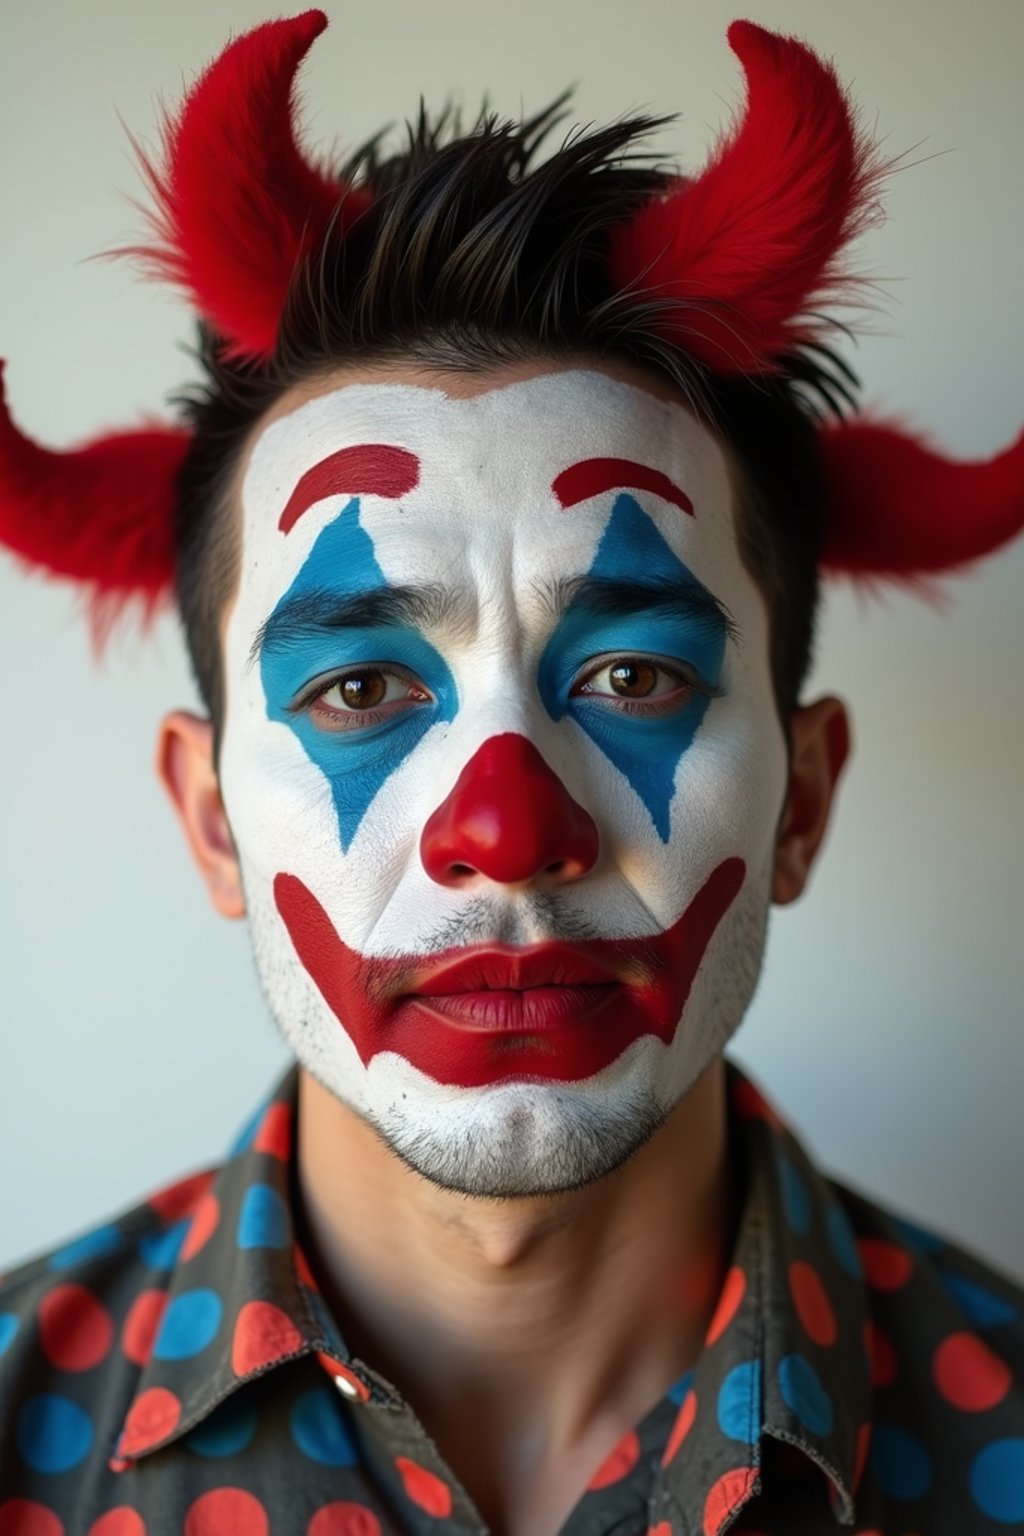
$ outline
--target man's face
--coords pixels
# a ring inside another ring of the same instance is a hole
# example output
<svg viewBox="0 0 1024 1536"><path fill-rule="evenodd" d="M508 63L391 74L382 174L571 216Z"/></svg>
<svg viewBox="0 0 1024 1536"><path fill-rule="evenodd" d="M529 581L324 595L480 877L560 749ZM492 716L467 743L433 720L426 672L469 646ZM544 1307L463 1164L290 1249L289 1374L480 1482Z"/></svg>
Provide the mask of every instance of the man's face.
<svg viewBox="0 0 1024 1536"><path fill-rule="evenodd" d="M243 530L239 590L228 617L221 787L241 866L258 968L275 1017L302 1064L427 1178L475 1194L515 1194L569 1187L608 1172L646 1138L716 1056L742 1016L760 968L776 827L786 788L786 748L772 698L766 606L738 553L730 480L719 442L671 396L603 370L563 369L447 381L413 371L349 376L285 402L255 441L241 484Z"/></svg>

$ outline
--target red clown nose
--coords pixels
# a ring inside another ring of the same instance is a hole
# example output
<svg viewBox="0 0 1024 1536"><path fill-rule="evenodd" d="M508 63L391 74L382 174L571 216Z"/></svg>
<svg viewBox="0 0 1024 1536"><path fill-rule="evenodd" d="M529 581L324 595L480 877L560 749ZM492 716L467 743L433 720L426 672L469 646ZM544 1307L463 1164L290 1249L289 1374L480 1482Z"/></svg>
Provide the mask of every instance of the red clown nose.
<svg viewBox="0 0 1024 1536"><path fill-rule="evenodd" d="M421 858L427 872L438 884L458 888L478 874L501 884L520 884L546 874L565 882L583 877L592 869L598 857L599 837L596 825L585 809L576 802L533 745L521 735L507 733L487 739L466 765L449 795L428 820L421 839Z"/></svg>

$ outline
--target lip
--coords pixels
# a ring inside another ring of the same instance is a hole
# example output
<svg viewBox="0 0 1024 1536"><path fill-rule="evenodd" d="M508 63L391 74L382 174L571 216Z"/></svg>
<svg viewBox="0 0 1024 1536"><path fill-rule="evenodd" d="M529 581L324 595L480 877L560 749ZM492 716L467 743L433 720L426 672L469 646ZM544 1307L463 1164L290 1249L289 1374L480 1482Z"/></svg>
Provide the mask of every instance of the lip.
<svg viewBox="0 0 1024 1536"><path fill-rule="evenodd" d="M469 1089L508 1080L584 1081L608 1067L635 1042L648 1035L668 1045L675 1033L708 944L744 881L743 859L731 856L712 870L683 913L667 930L635 939L599 939L576 945L554 942L519 950L496 946L450 951L431 957L410 954L388 958L363 956L344 943L316 896L295 876L282 872L274 880L275 902L299 958L366 1066L380 1053L393 1053L436 1082Z"/></svg>
<svg viewBox="0 0 1024 1536"><path fill-rule="evenodd" d="M440 963L426 964L405 991L425 997L490 992L521 992L554 989L586 989L615 985L619 979L606 965L566 943L550 942L523 948L500 946L483 946L461 951L449 951Z"/></svg>
<svg viewBox="0 0 1024 1536"><path fill-rule="evenodd" d="M441 963L427 964L395 1002L417 1004L427 1015L463 1032L512 1036L541 1035L582 1023L613 1001L618 989L618 979L605 965L562 942L551 942L525 948L490 946L448 952Z"/></svg>

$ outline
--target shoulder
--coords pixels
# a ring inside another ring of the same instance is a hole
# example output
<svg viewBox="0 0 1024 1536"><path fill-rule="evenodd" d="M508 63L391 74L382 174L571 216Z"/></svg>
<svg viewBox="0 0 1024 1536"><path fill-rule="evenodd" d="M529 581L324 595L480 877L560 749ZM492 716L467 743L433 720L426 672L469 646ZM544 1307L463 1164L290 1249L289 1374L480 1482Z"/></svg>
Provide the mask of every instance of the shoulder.
<svg viewBox="0 0 1024 1536"><path fill-rule="evenodd" d="M152 1194L142 1203L12 1270L0 1280L0 1488L6 1490L37 1474L45 1477L110 1456L140 1374L147 1361L167 1302L167 1285L195 1213L214 1177L214 1170L183 1178Z"/></svg>
<svg viewBox="0 0 1024 1536"><path fill-rule="evenodd" d="M851 1224L863 1273L866 1314L864 1345L869 1364L872 1393L871 1461L874 1474L890 1498L900 1502L941 1492L944 1505L961 1509L965 1530L982 1515L998 1522L1024 1520L1024 1287L959 1244L902 1217L837 1182L829 1181Z"/></svg>

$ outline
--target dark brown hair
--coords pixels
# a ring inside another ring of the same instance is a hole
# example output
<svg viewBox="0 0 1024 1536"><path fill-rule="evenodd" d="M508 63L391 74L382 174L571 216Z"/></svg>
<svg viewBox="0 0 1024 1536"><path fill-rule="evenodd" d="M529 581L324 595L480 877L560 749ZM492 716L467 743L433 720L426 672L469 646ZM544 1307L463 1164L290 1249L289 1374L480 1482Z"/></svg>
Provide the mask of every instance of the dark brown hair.
<svg viewBox="0 0 1024 1536"><path fill-rule="evenodd" d="M216 336L203 331L199 346L204 382L179 400L195 435L180 481L176 531L176 593L197 684L219 735L225 705L219 623L237 580L239 521L230 487L253 426L289 388L347 366L404 361L442 370L481 372L528 359L626 359L673 381L694 410L724 434L739 472L741 555L766 596L771 617L772 675L783 722L796 701L810 660L816 601L820 505L816 421L848 403L855 380L830 353L794 355L769 379L719 379L660 334L659 321L674 302L637 286L616 292L607 275L609 233L644 200L666 189L673 177L637 146L667 120L636 116L595 131L570 133L558 150L538 163L539 146L564 117L565 97L534 118L513 124L484 113L467 133L448 109L432 122L422 108L402 151L383 158L377 138L359 150L341 170L346 182L367 182L375 192L372 207L341 237L333 227L294 274L273 358L258 367L229 362Z"/></svg>

